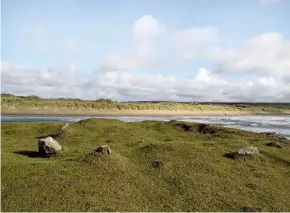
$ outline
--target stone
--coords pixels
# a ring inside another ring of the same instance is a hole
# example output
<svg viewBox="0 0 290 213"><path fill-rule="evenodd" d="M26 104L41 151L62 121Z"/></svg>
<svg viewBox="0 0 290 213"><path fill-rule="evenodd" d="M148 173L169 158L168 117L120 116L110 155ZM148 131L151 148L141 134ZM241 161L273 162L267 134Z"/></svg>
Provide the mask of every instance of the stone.
<svg viewBox="0 0 290 213"><path fill-rule="evenodd" d="M111 154L112 151L111 150L109 146L101 146L99 147L95 150L95 151L102 154L108 153L106 154Z"/></svg>
<svg viewBox="0 0 290 213"><path fill-rule="evenodd" d="M246 147L238 150L239 151L224 154L224 157L232 159L241 159L251 156L255 154L259 154L259 151L257 147L249 146L250 147Z"/></svg>
<svg viewBox="0 0 290 213"><path fill-rule="evenodd" d="M38 147L39 153L41 156L50 156L54 155L58 153L62 150L62 148L58 142L51 137L47 137L45 138L39 139L38 143Z"/></svg>
<svg viewBox="0 0 290 213"><path fill-rule="evenodd" d="M66 123L61 129L60 132L63 132L67 127L68 129L68 125L70 124Z"/></svg>
<svg viewBox="0 0 290 213"><path fill-rule="evenodd" d="M236 152L240 155L247 156L251 156L255 154L258 154L259 152L258 148L257 147L249 146L250 147L246 147L239 150Z"/></svg>

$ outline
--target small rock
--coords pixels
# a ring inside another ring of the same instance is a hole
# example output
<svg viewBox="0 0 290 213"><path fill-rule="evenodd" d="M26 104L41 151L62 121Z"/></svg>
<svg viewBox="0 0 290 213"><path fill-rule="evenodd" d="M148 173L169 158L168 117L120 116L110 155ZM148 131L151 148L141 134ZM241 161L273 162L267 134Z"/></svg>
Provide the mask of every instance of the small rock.
<svg viewBox="0 0 290 213"><path fill-rule="evenodd" d="M109 146L100 146L102 147L98 147L95 151L100 153L103 154L108 153L106 154L111 154L112 151L111 150Z"/></svg>
<svg viewBox="0 0 290 213"><path fill-rule="evenodd" d="M250 147L246 147L239 150L238 151L225 154L224 157L226 157L232 159L236 159L245 158L247 156L251 156L255 154L258 154L259 152L258 148L257 147L249 146Z"/></svg>
<svg viewBox="0 0 290 213"><path fill-rule="evenodd" d="M62 132L67 128L69 124L67 123L61 128L60 132Z"/></svg>
<svg viewBox="0 0 290 213"><path fill-rule="evenodd" d="M152 164L153 167L155 168L159 168L164 164L160 161L153 161Z"/></svg>
<svg viewBox="0 0 290 213"><path fill-rule="evenodd" d="M39 139L38 144L38 149L41 156L49 156L54 155L61 151L62 149L62 148L58 142L51 137L45 137L47 138Z"/></svg>
<svg viewBox="0 0 290 213"><path fill-rule="evenodd" d="M255 155L253 154L259 153L259 151L257 147L249 146L250 147L246 147L239 150L236 152L240 155L247 156Z"/></svg>

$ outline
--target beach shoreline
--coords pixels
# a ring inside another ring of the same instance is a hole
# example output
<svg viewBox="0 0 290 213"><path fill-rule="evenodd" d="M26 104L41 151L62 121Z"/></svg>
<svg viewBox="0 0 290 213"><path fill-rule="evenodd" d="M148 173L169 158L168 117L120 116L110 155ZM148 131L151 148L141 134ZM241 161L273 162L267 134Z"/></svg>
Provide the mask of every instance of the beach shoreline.
<svg viewBox="0 0 290 213"><path fill-rule="evenodd" d="M148 111L150 110L144 111L146 110L138 111L131 110L113 111L104 111L106 110L99 111L73 110L75 111L69 110L65 110L67 111L61 110L13 110L1 109L1 115L12 116L63 116L67 117L68 116L72 117L85 116L101 116L99 117L106 116L141 116L139 117L154 116L158 117L167 116L226 116L232 116L267 115L290 115L290 112L280 113L276 113L270 112L272 113L260 112L252 112L230 111L160 111L154 110Z"/></svg>

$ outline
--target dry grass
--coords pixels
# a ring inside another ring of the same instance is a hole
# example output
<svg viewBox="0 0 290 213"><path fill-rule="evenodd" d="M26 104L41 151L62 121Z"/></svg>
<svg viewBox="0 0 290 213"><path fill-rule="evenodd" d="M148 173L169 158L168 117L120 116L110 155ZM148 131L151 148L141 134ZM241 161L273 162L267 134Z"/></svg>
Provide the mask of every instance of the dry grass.
<svg viewBox="0 0 290 213"><path fill-rule="evenodd" d="M235 112L270 113L281 113L290 112L290 103L262 103L258 104L250 103L209 103L183 102L119 102L106 99L102 99L93 101L76 99L43 99L36 96L30 96L24 97L7 94L1 94L1 106L3 111L16 110L25 111L29 110L50 111L66 111L68 110L72 112L77 111L85 113L88 112L107 111L112 112L142 112L146 111L180 112L201 112L199 113L208 112L228 112L228 113Z"/></svg>

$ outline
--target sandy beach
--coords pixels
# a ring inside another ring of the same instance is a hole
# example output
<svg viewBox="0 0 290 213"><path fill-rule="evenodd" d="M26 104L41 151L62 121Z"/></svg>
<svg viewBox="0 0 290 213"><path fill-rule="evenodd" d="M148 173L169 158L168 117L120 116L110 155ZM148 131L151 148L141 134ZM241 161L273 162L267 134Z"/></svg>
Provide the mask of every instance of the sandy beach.
<svg viewBox="0 0 290 213"><path fill-rule="evenodd" d="M135 111L131 110L113 111L108 111L102 110L104 111L74 110L32 110L6 109L2 109L1 114L4 115L9 115L13 116L22 115L28 115L35 116L39 115L52 116L72 116L70 117L77 116L206 116L210 115L215 116L234 115L236 116L241 115L259 115L288 114L290 113L262 113L235 111L158 111L154 110L148 111L150 110Z"/></svg>

